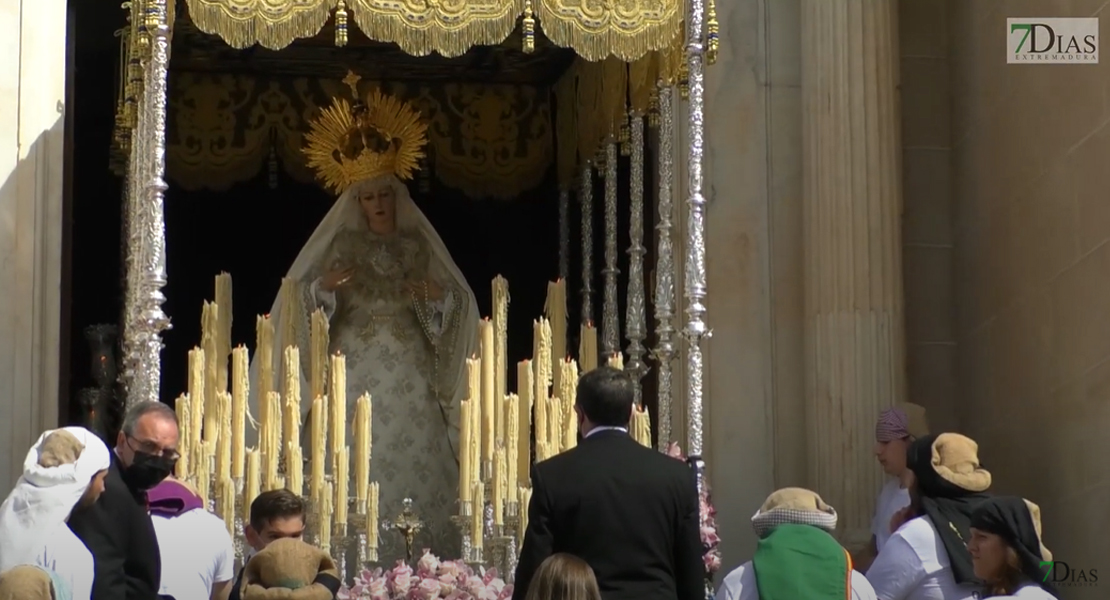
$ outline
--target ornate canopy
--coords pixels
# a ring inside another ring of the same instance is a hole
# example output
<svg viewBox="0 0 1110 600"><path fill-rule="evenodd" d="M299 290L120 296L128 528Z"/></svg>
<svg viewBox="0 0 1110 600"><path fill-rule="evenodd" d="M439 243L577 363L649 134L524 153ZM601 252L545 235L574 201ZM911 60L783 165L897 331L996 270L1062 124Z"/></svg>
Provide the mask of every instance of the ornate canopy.
<svg viewBox="0 0 1110 600"><path fill-rule="evenodd" d="M541 26L545 36L557 45L573 49L581 57L594 62L612 56L630 63L649 53L666 48L681 31L682 12L680 0L501 0L186 0L189 12L201 31L220 36L232 47L241 49L256 45L273 50L285 48L298 39L315 37L333 16L339 24L352 20L365 35L374 40L395 43L405 52L417 56L437 53L446 57L461 56L475 46L501 44L522 20L526 32Z"/></svg>

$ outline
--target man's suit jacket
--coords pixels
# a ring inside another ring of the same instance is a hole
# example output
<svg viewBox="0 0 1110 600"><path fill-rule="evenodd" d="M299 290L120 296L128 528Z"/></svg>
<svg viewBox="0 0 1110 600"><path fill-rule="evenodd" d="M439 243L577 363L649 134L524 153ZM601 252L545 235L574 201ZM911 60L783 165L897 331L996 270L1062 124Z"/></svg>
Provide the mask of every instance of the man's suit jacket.
<svg viewBox="0 0 1110 600"><path fill-rule="evenodd" d="M516 573L513 600L523 600L540 563L553 553L569 553L585 560L594 570L604 600L705 600L703 548L700 538L699 502L693 472L686 464L637 443L627 433L617 430L603 430L582 440L577 447L533 466L532 475L533 494L529 508L529 521Z"/></svg>
<svg viewBox="0 0 1110 600"><path fill-rule="evenodd" d="M105 479L105 491L95 504L87 509L74 513L68 525L92 552L95 562L95 576L91 600L157 600L160 587L161 559L155 532L146 504L146 492L134 492L128 488L121 475L121 466L116 455L112 451L110 468Z"/></svg>

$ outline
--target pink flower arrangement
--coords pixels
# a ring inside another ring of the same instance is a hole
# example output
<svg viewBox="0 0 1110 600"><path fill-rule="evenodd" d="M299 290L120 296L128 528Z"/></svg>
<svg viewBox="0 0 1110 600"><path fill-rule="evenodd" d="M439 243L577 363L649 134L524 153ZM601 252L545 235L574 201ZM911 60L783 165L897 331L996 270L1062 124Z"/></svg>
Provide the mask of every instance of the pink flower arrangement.
<svg viewBox="0 0 1110 600"><path fill-rule="evenodd" d="M717 533L717 528L715 518L715 509L712 503L709 487L706 483L701 491L700 495L701 539L706 550L703 559L708 578L713 576L719 569L721 565L721 559L719 547L720 539ZM675 459L685 461L686 457L677 443L672 442L667 446L666 454Z"/></svg>
<svg viewBox="0 0 1110 600"><path fill-rule="evenodd" d="M509 600L512 595L513 586L498 578L496 569L474 571L462 561L442 561L426 549L414 569L403 561L398 561L395 567L387 572L380 568L371 571L366 569L354 579L354 585L342 587L336 597L341 600Z"/></svg>

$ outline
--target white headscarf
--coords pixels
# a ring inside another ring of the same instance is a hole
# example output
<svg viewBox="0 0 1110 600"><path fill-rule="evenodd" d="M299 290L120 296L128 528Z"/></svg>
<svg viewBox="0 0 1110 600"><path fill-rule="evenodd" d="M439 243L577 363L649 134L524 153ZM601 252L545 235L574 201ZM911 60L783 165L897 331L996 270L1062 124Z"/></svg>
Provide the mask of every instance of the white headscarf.
<svg viewBox="0 0 1110 600"><path fill-rule="evenodd" d="M400 233L419 236L427 246L430 256L428 276L432 280L448 283L465 296L454 300L460 304L458 332L453 341L452 356L457 358L453 363L439 365L444 370L439 379L446 384L440 391L440 400L455 407L467 392L466 360L477 351L477 323L479 314L475 296L465 277L454 261L438 233L413 200L406 185L392 174L355 183L344 191L302 248L285 277L297 280L306 288L320 273L334 238L340 231L367 228L366 220L359 203L360 196L365 192L388 185L394 190L396 230ZM280 373L281 350L286 344L281 331L282 298L280 292L271 307L270 317L275 329L273 344L274 374ZM257 383L259 374L257 362L252 360L250 402L252 415L258 415ZM302 417L311 406L304 374L310 366L302 359ZM308 348L307 339L297 340L302 352ZM298 333L307 336L308 328L303 326ZM277 390L281 389L280 382L275 382Z"/></svg>
<svg viewBox="0 0 1110 600"><path fill-rule="evenodd" d="M15 566L31 562L33 554L41 548L47 536L64 523L89 486L93 476L110 467L110 455L107 447L93 432L81 427L67 427L43 433L26 456L23 473L12 492L0 507L0 573ZM75 462L51 467L40 466L40 449L47 437L56 431L64 431L74 436L83 447Z"/></svg>

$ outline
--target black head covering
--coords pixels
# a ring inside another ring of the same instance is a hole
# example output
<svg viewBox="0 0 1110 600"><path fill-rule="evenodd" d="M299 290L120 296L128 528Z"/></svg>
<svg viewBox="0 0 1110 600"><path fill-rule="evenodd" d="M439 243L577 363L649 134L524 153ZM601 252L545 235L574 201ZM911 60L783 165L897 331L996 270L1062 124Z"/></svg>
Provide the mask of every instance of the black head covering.
<svg viewBox="0 0 1110 600"><path fill-rule="evenodd" d="M982 584L975 576L971 557L966 545L970 537L970 517L975 506L989 496L981 491L966 490L940 476L933 463L933 446L939 436L935 434L916 439L907 449L907 465L915 475L917 492L920 499L920 509L932 522L946 550L956 582L962 584Z"/></svg>
<svg viewBox="0 0 1110 600"><path fill-rule="evenodd" d="M1041 568L1041 562L1045 560L1041 550L1042 546L1033 517L1025 501L1021 498L1013 496L1002 496L988 499L977 505L971 516L970 526L978 530L998 535L1016 552L1021 562L1021 569L1026 578L1055 596L1054 586L1046 580L1046 572L1052 568Z"/></svg>

